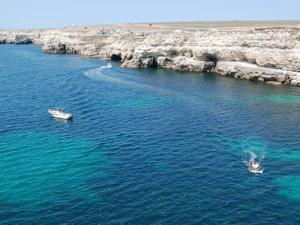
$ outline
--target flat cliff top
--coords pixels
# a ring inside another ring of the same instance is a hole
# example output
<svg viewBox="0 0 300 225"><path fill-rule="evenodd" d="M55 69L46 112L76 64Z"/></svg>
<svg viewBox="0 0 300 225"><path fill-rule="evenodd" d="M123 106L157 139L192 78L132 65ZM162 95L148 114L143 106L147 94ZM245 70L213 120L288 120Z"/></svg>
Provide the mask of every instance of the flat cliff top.
<svg viewBox="0 0 300 225"><path fill-rule="evenodd" d="M300 20L288 20L284 21L208 21L176 22L147 23L135 23L113 24L106 24L88 25L75 25L69 26L62 28L35 29L27 29L19 30L21 29L15 30L13 29L8 31L34 31L32 30L38 31L62 29L66 29L81 30L85 28L92 29L98 29L100 25L100 27L116 27L126 29L130 29L133 31L162 31L166 30L167 31L171 31L179 29L183 30L186 29L219 29L230 28L234 29L243 28L281 27L295 27L300 28ZM0 30L5 31L1 27Z"/></svg>
<svg viewBox="0 0 300 225"><path fill-rule="evenodd" d="M300 21L196 21L194 22L174 22L156 23L152 23L144 24L146 23L136 24L121 24L119 25L125 28L138 29L143 29L147 30L152 29L167 30L171 30L182 29L180 30L189 29L211 29L218 28L216 29L229 28L245 28L268 27L300 27ZM149 24L153 25L150 28Z"/></svg>

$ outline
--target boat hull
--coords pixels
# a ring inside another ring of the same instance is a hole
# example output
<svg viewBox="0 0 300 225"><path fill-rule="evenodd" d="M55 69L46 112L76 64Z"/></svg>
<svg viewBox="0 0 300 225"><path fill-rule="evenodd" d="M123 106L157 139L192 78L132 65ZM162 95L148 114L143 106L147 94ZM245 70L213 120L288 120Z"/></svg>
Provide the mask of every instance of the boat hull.
<svg viewBox="0 0 300 225"><path fill-rule="evenodd" d="M261 169L257 170L248 168L251 173L256 174L262 174L263 173L263 169Z"/></svg>
<svg viewBox="0 0 300 225"><path fill-rule="evenodd" d="M49 115L50 113L52 117L65 120L69 120L73 118L73 115L71 113L67 113L57 110L48 109Z"/></svg>

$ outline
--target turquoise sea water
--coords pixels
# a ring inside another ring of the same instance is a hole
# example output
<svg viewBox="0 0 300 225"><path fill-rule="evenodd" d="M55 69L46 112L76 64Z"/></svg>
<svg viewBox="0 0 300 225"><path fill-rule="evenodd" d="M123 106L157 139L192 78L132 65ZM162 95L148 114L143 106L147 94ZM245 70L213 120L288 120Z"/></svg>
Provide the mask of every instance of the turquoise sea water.
<svg viewBox="0 0 300 225"><path fill-rule="evenodd" d="M300 89L292 87L277 87L226 78L210 74L182 73L159 70L133 70L121 68L117 63L111 70L104 67L107 62L67 55L45 55L37 46L15 46L1 45L0 51L0 224L192 224L300 224ZM55 120L48 115L47 108L57 106L63 107L74 114L74 120L70 122ZM254 154L263 162L264 174L257 176L249 173L244 163Z"/></svg>

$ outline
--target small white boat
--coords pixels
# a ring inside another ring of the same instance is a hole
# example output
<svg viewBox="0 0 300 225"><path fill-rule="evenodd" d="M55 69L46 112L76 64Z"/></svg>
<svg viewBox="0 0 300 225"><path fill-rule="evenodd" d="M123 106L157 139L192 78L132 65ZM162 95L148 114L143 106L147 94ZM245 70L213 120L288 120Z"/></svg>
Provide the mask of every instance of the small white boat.
<svg viewBox="0 0 300 225"><path fill-rule="evenodd" d="M253 160L251 160L248 165L248 168L251 173L258 174L262 174L263 172L263 168L261 167L260 163L257 162Z"/></svg>
<svg viewBox="0 0 300 225"><path fill-rule="evenodd" d="M112 68L113 67L112 63L108 63L107 66L107 68Z"/></svg>
<svg viewBox="0 0 300 225"><path fill-rule="evenodd" d="M48 109L48 111L54 118L65 119L63 120L68 120L73 118L73 115L71 113L67 113L62 111L58 109Z"/></svg>

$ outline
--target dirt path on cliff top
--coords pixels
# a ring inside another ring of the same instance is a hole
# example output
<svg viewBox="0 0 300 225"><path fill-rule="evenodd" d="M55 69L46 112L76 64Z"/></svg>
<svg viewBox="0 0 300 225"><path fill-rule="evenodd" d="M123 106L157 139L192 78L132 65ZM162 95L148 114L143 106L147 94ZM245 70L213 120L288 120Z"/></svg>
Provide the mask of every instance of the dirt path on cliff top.
<svg viewBox="0 0 300 225"><path fill-rule="evenodd" d="M300 21L223 21L217 22L210 21L206 22L175 22L157 23L141 24L123 24L117 25L124 29L139 30L145 30L150 31L148 30L159 31L167 31L179 29L210 29L217 28L215 29L222 28L240 28L263 27L296 27L300 28Z"/></svg>
<svg viewBox="0 0 300 225"><path fill-rule="evenodd" d="M202 30L213 29L245 29L255 27L255 28L274 27L291 27L300 29L300 21L222 21L218 22L177 22L155 23L147 23L133 24L129 23L127 24L105 25L98 25L94 27L117 28L134 32L155 32L166 33L171 32L175 30L199 30L204 29Z"/></svg>

